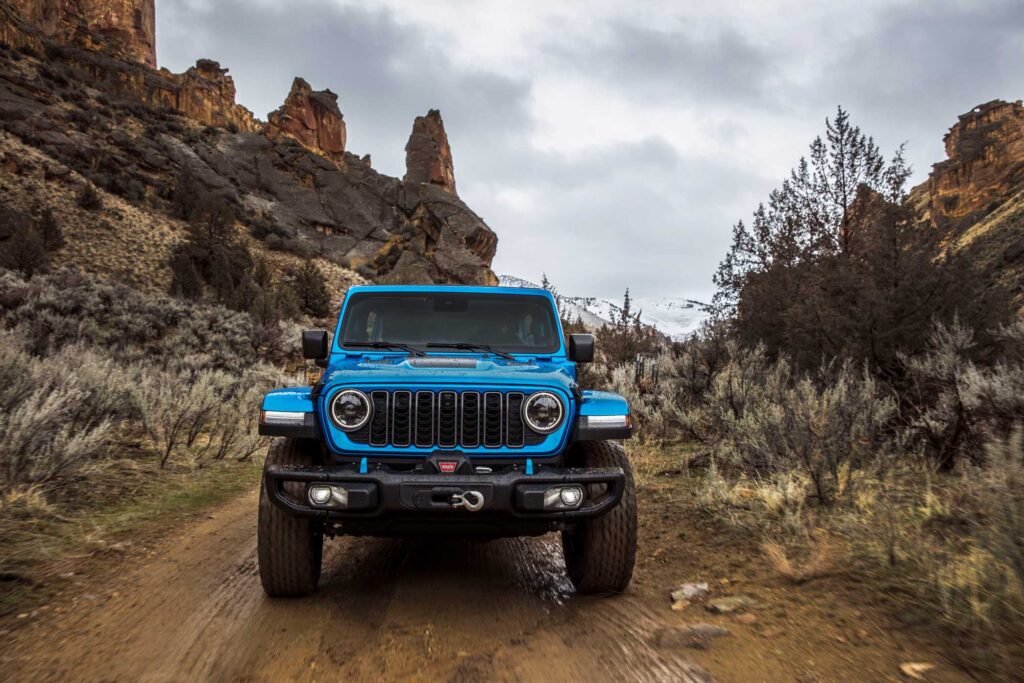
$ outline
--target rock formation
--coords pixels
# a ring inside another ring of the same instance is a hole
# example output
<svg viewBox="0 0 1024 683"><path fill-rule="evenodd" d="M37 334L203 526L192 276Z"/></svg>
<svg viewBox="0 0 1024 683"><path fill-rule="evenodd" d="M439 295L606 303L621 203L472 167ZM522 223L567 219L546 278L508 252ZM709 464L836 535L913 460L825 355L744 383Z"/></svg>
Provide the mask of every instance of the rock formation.
<svg viewBox="0 0 1024 683"><path fill-rule="evenodd" d="M413 129L406 147L406 172L404 181L414 183L428 183L439 187L452 194L456 194L456 186L453 165L452 154L439 110L430 110L426 116L417 117L414 122Z"/></svg>
<svg viewBox="0 0 1024 683"><path fill-rule="evenodd" d="M25 18L39 29L44 35L66 43L76 42L83 46L111 52L154 68L156 67L156 53L155 0L14 0L15 5L20 9ZM92 40L93 36L100 36L99 44Z"/></svg>
<svg viewBox="0 0 1024 683"><path fill-rule="evenodd" d="M334 93L314 90L303 79L296 79L284 105L264 125L235 101L235 86L227 70L213 60L200 60L182 75L155 69L126 53L123 41L129 38L114 31L93 30L83 19L72 41L58 31L46 34L52 16L63 17L64 7L130 7L129 0L18 0L34 24L8 0L0 0L0 37L7 48L28 48L29 59L0 47L0 66L10 77L0 79L0 129L49 158L47 179L63 183L71 169L105 190L137 203L138 211L167 212L161 201L186 167L205 191L221 195L237 208L240 221L270 249L317 255L356 268L366 277L380 282L498 284L490 267L497 245L497 235L456 196L449 144L438 112L417 119L407 151L411 169L406 182L377 173L365 157L346 152L346 126ZM98 26L112 26L121 15L111 9ZM137 5L152 9L152 1Z"/></svg>
<svg viewBox="0 0 1024 683"><path fill-rule="evenodd" d="M42 37L37 33L19 8L8 0L0 0L0 43L14 49L27 48L37 53L41 52L43 48Z"/></svg>
<svg viewBox="0 0 1024 683"><path fill-rule="evenodd" d="M207 125L236 128L240 131L253 132L259 128L252 112L246 108L236 103L236 91L233 79L228 74L228 69L222 68L218 62L206 59L199 59L195 66L189 69L184 74L176 75L162 69L161 75L177 85L173 107L193 119Z"/></svg>
<svg viewBox="0 0 1024 683"><path fill-rule="evenodd" d="M947 159L934 165L929 178L910 192L907 204L926 229L938 230L954 249L966 254L974 266L991 273L993 282L1011 295L1020 309L1024 313L1024 103L996 100L978 106L960 117L944 138Z"/></svg>
<svg viewBox="0 0 1024 683"><path fill-rule="evenodd" d="M305 80L297 77L283 106L271 114L265 131L270 140L279 140L283 137L288 137L297 141L305 148L338 162L343 161L346 142L346 126L337 102L337 95L328 90L314 91Z"/></svg>
<svg viewBox="0 0 1024 683"><path fill-rule="evenodd" d="M961 117L944 138L948 160L935 164L926 184L914 189L915 197L923 203L926 215L939 227L951 226L961 231L989 212L993 207L1018 189L1024 181L1024 105L1019 101L1012 103L996 100L976 107Z"/></svg>

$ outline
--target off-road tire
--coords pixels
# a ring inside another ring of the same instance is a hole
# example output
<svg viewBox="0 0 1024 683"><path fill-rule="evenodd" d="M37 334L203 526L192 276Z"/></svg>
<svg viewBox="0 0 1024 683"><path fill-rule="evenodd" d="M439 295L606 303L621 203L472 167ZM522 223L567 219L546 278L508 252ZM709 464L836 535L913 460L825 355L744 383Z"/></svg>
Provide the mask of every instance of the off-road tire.
<svg viewBox="0 0 1024 683"><path fill-rule="evenodd" d="M600 517L579 523L562 532L563 551L568 575L579 594L604 594L621 593L628 587L633 573L637 544L637 513L635 487L629 462L622 446L614 441L581 442L571 465L592 468L620 467L625 473L625 487L620 504ZM596 486L591 486L587 497L600 493Z"/></svg>
<svg viewBox="0 0 1024 683"><path fill-rule="evenodd" d="M309 595L315 591L320 576L323 545L323 528L317 521L292 516L269 500L265 486L261 485L258 520L258 555L260 579L265 593L272 597L297 597ZM316 464L318 453L312 442L289 438L275 440L269 448L266 465L310 466ZM304 486L285 484L287 494L300 499Z"/></svg>

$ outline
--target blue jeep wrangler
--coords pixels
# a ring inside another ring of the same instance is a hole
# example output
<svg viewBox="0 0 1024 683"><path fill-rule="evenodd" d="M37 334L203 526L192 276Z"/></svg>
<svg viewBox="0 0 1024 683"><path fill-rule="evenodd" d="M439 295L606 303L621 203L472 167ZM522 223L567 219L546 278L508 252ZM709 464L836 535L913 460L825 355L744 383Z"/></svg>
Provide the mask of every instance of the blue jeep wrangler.
<svg viewBox="0 0 1024 683"><path fill-rule="evenodd" d="M261 405L260 434L276 437L266 458L258 517L258 556L262 585L269 596L298 596L313 593L319 580L324 535L412 536L445 534L484 539L560 532L568 576L579 593L621 593L630 582L636 553L637 515L631 468L619 440L632 436L629 408L622 396L578 388L576 364L593 361L594 337L575 333L565 341L553 297L542 289L440 286L361 286L348 290L332 342L325 331L306 331L302 338L303 355L324 369L315 386L270 391Z"/></svg>

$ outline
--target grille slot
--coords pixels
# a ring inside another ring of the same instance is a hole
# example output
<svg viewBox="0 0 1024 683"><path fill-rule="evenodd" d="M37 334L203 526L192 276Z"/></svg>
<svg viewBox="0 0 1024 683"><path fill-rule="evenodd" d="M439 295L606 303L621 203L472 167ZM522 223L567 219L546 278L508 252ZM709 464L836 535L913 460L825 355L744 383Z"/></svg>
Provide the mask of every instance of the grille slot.
<svg viewBox="0 0 1024 683"><path fill-rule="evenodd" d="M422 448L517 448L540 445L547 437L528 428L522 419L522 407L527 395L522 392L488 392L444 390L439 392L398 390L394 391L375 390L367 392L374 409L373 417L366 426L348 435L352 442L373 447Z"/></svg>
<svg viewBox="0 0 1024 683"><path fill-rule="evenodd" d="M370 422L369 439L369 444L373 446L386 446L388 443L388 418L389 396L388 392L384 391L373 391L371 394L371 401L373 405L373 415Z"/></svg>
<svg viewBox="0 0 1024 683"><path fill-rule="evenodd" d="M450 391L443 391L438 394L437 415L438 426L437 441L438 446L444 448L454 448L457 443L457 393Z"/></svg>
<svg viewBox="0 0 1024 683"><path fill-rule="evenodd" d="M522 393L515 392L507 394L506 402L507 406L506 415L506 444L510 447L522 447L525 443L525 433L526 429L522 416L522 407L525 397Z"/></svg>
<svg viewBox="0 0 1024 683"><path fill-rule="evenodd" d="M392 394L391 435L391 444L398 447L407 447L411 445L412 426L412 393L408 391L397 391Z"/></svg>
<svg viewBox="0 0 1024 683"><path fill-rule="evenodd" d="M500 447L502 444L503 403L501 394L496 392L488 392L484 394L484 447Z"/></svg>
<svg viewBox="0 0 1024 683"><path fill-rule="evenodd" d="M431 447L434 443L434 393L429 391L421 391L416 393L415 425L415 444L419 447Z"/></svg>
<svg viewBox="0 0 1024 683"><path fill-rule="evenodd" d="M480 441L481 417L481 398L478 392L464 392L461 396L461 426L462 446L469 448L479 447Z"/></svg>

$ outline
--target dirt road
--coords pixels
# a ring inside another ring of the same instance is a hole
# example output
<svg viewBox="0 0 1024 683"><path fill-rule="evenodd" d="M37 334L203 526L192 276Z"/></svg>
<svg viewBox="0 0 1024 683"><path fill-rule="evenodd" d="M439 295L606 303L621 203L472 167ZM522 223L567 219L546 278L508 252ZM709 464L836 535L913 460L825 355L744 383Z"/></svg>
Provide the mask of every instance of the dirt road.
<svg viewBox="0 0 1024 683"><path fill-rule="evenodd" d="M907 662L927 662L929 683L958 683L972 680L952 662L938 626L908 618L906 605L857 573L843 570L797 586L781 578L759 552L757 538L687 504L677 477L648 477L639 489L640 547L634 581L624 596L594 599L575 596L565 578L557 537L485 543L337 539L327 544L319 593L303 600L268 600L260 589L255 556L255 490L148 543L139 538L126 555L78 565L67 587L45 606L12 623L0 623L0 681L462 681L663 681L739 683L904 681L900 668ZM756 606L742 613L711 614L700 601L679 612L670 609L669 590L683 581L708 581L713 597L746 595ZM706 642L687 635L694 629L716 629L723 635Z"/></svg>
<svg viewBox="0 0 1024 683"><path fill-rule="evenodd" d="M16 680L157 681L208 680L452 680L457 681L610 679L704 681L712 679L677 653L658 651L648 641L660 623L653 611L631 597L596 600L570 599L555 538L498 541L484 544L456 542L419 543L374 539L341 539L328 543L319 595L302 600L269 600L262 594L257 574L254 533L256 496L250 493L129 565L123 574L102 583L102 594L82 593L18 632L14 646L5 656L4 676Z"/></svg>

